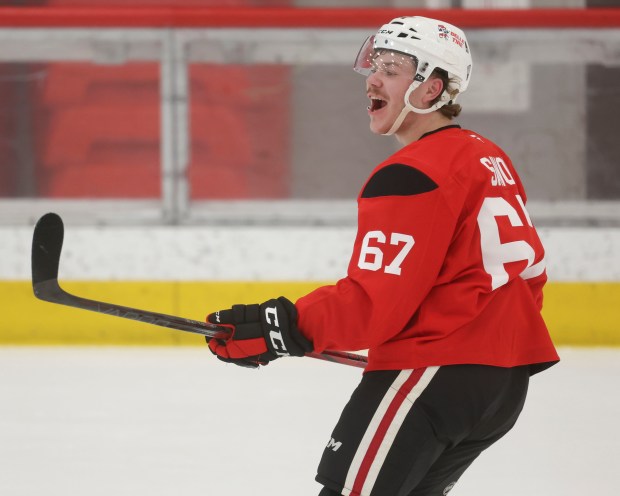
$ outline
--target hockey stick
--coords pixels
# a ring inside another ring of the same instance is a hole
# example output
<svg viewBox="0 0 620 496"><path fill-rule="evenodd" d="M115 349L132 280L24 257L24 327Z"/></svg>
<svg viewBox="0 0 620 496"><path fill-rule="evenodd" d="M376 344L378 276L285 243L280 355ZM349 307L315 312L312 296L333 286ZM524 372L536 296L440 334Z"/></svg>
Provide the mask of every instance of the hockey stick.
<svg viewBox="0 0 620 496"><path fill-rule="evenodd" d="M58 280L59 265L64 236L64 227L61 217L54 213L48 213L39 219L34 229L32 248L32 281L34 294L39 299L49 302L96 312L178 330L202 335L212 338L226 338L230 332L228 328L222 326L144 310L88 299L73 295L63 290L60 286ZM367 357L347 352L333 351L325 351L321 353L312 352L305 355L314 358L364 368L367 363Z"/></svg>

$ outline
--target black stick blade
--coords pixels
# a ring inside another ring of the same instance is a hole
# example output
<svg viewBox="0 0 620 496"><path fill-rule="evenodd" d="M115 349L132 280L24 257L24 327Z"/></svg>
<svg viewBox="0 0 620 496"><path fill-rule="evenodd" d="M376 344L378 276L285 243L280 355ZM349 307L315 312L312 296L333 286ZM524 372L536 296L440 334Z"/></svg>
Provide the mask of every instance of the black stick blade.
<svg viewBox="0 0 620 496"><path fill-rule="evenodd" d="M59 263L63 243L64 233L64 228L62 220L59 215L52 213L47 213L39 219L34 230L32 246L32 282L35 289L37 284L50 280L57 280L58 276Z"/></svg>

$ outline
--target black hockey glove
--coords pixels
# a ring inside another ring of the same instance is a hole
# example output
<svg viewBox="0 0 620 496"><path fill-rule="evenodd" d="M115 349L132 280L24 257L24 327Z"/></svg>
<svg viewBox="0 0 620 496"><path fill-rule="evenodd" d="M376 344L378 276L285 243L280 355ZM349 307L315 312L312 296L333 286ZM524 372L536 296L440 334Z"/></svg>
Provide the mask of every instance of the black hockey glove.
<svg viewBox="0 0 620 496"><path fill-rule="evenodd" d="M297 311L293 303L284 297L280 297L261 304L241 305L235 305L230 309L222 310L208 315L207 322L230 327L232 331L230 336L225 339L219 339L207 338L209 348L220 360L242 366L256 368L280 357L287 356L302 356L313 350L312 343L303 336L297 327Z"/></svg>

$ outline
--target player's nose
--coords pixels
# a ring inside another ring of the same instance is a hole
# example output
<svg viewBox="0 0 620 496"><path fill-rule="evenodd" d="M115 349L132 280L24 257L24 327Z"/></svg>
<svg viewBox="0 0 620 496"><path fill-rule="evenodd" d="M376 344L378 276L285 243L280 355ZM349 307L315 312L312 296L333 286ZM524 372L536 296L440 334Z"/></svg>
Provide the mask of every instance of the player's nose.
<svg viewBox="0 0 620 496"><path fill-rule="evenodd" d="M374 73L369 74L366 79L367 88L372 87L379 87L382 83L381 79L378 75L377 72L372 72Z"/></svg>

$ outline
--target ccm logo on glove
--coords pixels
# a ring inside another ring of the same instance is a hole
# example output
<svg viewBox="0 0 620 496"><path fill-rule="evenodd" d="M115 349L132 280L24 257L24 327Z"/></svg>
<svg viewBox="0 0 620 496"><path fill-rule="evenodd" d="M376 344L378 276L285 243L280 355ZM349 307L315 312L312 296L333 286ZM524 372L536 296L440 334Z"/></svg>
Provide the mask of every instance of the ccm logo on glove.
<svg viewBox="0 0 620 496"><path fill-rule="evenodd" d="M221 310L206 317L208 322L230 327L232 331L230 336L225 339L214 339L206 338L210 349L221 360L243 366L255 368L261 365L265 365L275 359L286 356L302 356L313 350L312 344L300 331L297 327L297 311L293 303L284 297L280 297L261 304L245 305L234 305L231 309Z"/></svg>
<svg viewBox="0 0 620 496"><path fill-rule="evenodd" d="M275 307L265 307L265 320L268 325L274 326L277 330L273 329L268 330L274 352L279 356L290 356L283 339L283 337L279 327L277 308Z"/></svg>

